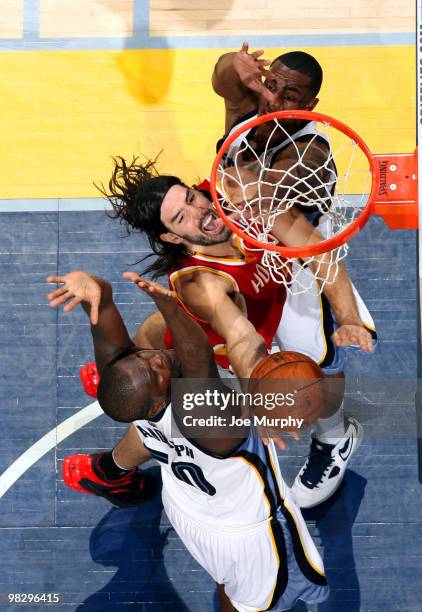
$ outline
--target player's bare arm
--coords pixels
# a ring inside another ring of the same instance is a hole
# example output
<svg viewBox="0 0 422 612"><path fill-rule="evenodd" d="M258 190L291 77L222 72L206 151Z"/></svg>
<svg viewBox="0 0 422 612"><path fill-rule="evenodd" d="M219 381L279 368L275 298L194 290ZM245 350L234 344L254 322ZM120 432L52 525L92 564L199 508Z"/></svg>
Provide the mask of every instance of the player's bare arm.
<svg viewBox="0 0 422 612"><path fill-rule="evenodd" d="M323 254L309 262L310 268L318 272L329 281L324 286L323 292L329 301L339 326L333 335L333 340L338 346L359 345L362 350L371 352L373 350L371 333L363 324L359 316L350 278L343 263L339 262L338 267L330 266L330 256ZM277 186L277 199L283 199L285 192L295 181L295 174L304 171L310 173L310 177L306 179L306 188L303 181L298 183L297 190L304 188L308 189L311 182L320 180L311 175L319 169L323 173L328 172L324 165L327 154L325 146L318 143L300 143L305 164L297 165L298 154L294 147L278 159L273 170L266 174L267 184L261 190L261 195L272 197L274 193L273 185L279 183L281 175L282 187ZM292 207L277 216L271 233L286 246L296 247L321 242L325 239L321 234L296 207ZM241 201L246 196L250 201L254 196L255 187L251 185L244 194L239 185L254 182L254 172L246 168L234 168L225 171L226 181L225 185L234 204ZM326 177L320 177L322 183ZM306 165L310 170L302 168Z"/></svg>
<svg viewBox="0 0 422 612"><path fill-rule="evenodd" d="M80 271L76 271L62 276L50 276L46 281L62 285L47 296L51 307L57 307L64 304L64 312L70 312L80 303L90 319L97 367L101 372L107 364L123 350L133 345L120 314L113 301L111 284L103 279Z"/></svg>
<svg viewBox="0 0 422 612"><path fill-rule="evenodd" d="M294 198L296 204L310 205L312 200L321 202L328 199L331 190L326 185L335 185L336 177L334 168L327 162L329 151L325 144L315 140L311 142L298 142L286 147L276 156L271 168L265 173L265 180L277 186L276 196L278 200Z"/></svg>
<svg viewBox="0 0 422 612"><path fill-rule="evenodd" d="M184 379L200 379L203 390L218 390L223 393L228 393L219 376L215 362L212 347L205 333L196 321L191 318L179 304L176 293L152 281L147 280L132 272L127 272L122 276L133 282L153 299L163 316L172 334L175 353ZM203 429L199 427L199 437L197 441L199 446L223 456L239 444L239 438L232 438L225 425L221 426L216 425L207 429L209 435L205 438L202 437ZM183 410L182 403L176 397L172 403L173 409L180 419L179 424L183 433L183 419L186 415ZM209 417L212 412L209 406L197 406L193 414L199 418ZM196 427L190 427L187 433L191 439L195 439ZM189 384L188 380L181 389L182 394ZM198 393L198 386L193 388ZM174 390L178 394L178 386ZM213 438L213 433L219 437ZM216 416L220 416L217 409ZM235 410L239 411L237 405Z"/></svg>
<svg viewBox="0 0 422 612"><path fill-rule="evenodd" d="M319 270L329 282L325 283L323 291L329 302L338 323L338 327L332 337L337 346L359 345L361 350L372 352L372 337L369 331L360 319L349 275L343 263L339 261L336 275L334 266L330 266L330 257L326 254L322 254L308 263L314 271ZM278 216L273 229L273 234L287 246L301 246L321 242L325 239L316 228L309 223L302 213L294 207L285 213Z"/></svg>
<svg viewBox="0 0 422 612"><path fill-rule="evenodd" d="M47 295L51 307L57 307L64 304L64 311L69 312L80 304L90 318L96 359L100 371L123 350L133 344L131 341L119 312L112 299L112 289L110 284L102 278L89 275L84 272L77 271L61 276L54 276L48 277L47 282L62 284L60 288ZM114 456L119 465L127 469L140 465L151 458L151 454L145 447L132 425L114 449Z"/></svg>
<svg viewBox="0 0 422 612"><path fill-rule="evenodd" d="M224 277L211 272L201 271L186 277L178 282L178 290L185 304L189 309L191 313L200 319L209 323L215 332L224 338L226 342L228 358L234 370L239 378L247 379L256 364L265 354L265 342L252 324L242 312L237 302L237 296L232 285Z"/></svg>
<svg viewBox="0 0 422 612"><path fill-rule="evenodd" d="M113 450L113 457L119 466L126 469L131 469L143 464L151 458L151 454L144 444L137 432L135 425L131 424L128 429Z"/></svg>
<svg viewBox="0 0 422 612"><path fill-rule="evenodd" d="M262 58L264 50L258 50L250 53L248 43L244 42L241 49L237 52L227 53L220 57L214 69L212 77L213 90L225 100L226 112L226 130L230 128L238 118L255 109L257 105L257 94L264 94L270 102L274 97L264 85L263 78L266 72L266 68L271 62Z"/></svg>
<svg viewBox="0 0 422 612"><path fill-rule="evenodd" d="M266 170L265 174L259 182L259 195L256 170L245 166L239 166L226 168L217 175L219 180L228 196L235 206L243 203L246 198L250 203L255 197L259 205L259 215L265 208L265 202L272 203L274 197L280 204L284 200L309 206L315 201L324 202L329 200L331 194L329 186L336 183L336 175L334 167L327 160L329 151L325 144L317 141L293 143L285 147L276 155L271 167ZM255 143L258 148L260 143Z"/></svg>
<svg viewBox="0 0 422 612"><path fill-rule="evenodd" d="M123 276L134 283L154 300L170 330L173 337L173 343L181 368L182 376L189 378L203 378L218 377L211 346L206 335L200 326L193 321L182 309L178 304L177 295L172 291L152 281L147 280L132 272L125 272Z"/></svg>
<svg viewBox="0 0 422 612"><path fill-rule="evenodd" d="M165 340L166 323L162 315L158 310L146 318L139 327L132 339L135 345L143 348L160 349L166 349Z"/></svg>

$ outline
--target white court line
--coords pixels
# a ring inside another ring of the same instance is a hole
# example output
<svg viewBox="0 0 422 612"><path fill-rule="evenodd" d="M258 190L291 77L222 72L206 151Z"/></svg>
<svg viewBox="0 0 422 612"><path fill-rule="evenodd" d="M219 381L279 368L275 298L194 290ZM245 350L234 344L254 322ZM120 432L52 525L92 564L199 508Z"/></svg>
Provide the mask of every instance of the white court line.
<svg viewBox="0 0 422 612"><path fill-rule="evenodd" d="M112 205L103 198L75 198L63 199L45 198L43 199L0 199L0 212L49 212L56 213L60 212L85 211L94 211L103 212L107 210L113 210Z"/></svg>
<svg viewBox="0 0 422 612"><path fill-rule="evenodd" d="M66 212L90 212L94 211L99 212L112 211L113 209L110 203L102 198L70 198L68 199L0 199L0 212L28 212L32 213L49 212L53 213ZM350 204L355 207L359 205L361 196L356 194L347 194L347 199Z"/></svg>
<svg viewBox="0 0 422 612"><path fill-rule="evenodd" d="M45 435L28 449L8 468L0 475L0 499L7 491L24 473L42 457L59 443L78 430L102 414L104 413L97 401L82 409L61 423Z"/></svg>

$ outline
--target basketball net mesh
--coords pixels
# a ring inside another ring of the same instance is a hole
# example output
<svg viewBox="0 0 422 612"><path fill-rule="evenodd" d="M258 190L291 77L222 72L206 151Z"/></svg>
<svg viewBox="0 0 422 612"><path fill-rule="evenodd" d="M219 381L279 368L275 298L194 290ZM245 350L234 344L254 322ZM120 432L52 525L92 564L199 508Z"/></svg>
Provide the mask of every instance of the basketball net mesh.
<svg viewBox="0 0 422 612"><path fill-rule="evenodd" d="M288 291L293 294L309 292L320 294L327 283L332 283L337 276L339 263L348 253L348 245L344 244L334 250L301 259L283 257L279 252L268 249L267 245L282 245L272 233L279 217L296 206L318 229L325 239L332 237L343 230L358 217L367 202L371 184L371 175L369 163L359 146L352 138L328 124L311 122L316 128L299 144L286 130L278 119L274 119L265 124L269 133L265 144L258 153L249 143L245 134L235 140L227 149L219 165L217 174L219 201L224 213L235 225L249 250L263 250L261 263L274 281L285 285ZM281 169L273 168L273 162L278 150L289 147L289 165ZM315 164L315 159L310 160L311 149L323 152L321 164ZM248 243L248 237L259 241L262 245L261 249Z"/></svg>

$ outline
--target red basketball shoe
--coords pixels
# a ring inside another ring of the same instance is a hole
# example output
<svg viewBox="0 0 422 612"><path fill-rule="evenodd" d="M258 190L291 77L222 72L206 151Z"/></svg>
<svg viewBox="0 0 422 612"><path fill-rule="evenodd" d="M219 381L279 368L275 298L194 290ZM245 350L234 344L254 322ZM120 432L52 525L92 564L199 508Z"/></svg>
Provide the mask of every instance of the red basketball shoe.
<svg viewBox="0 0 422 612"><path fill-rule="evenodd" d="M67 487L77 491L103 497L116 506L121 507L135 506L152 497L156 491L155 480L148 474L141 472L137 467L129 470L119 477L114 479L109 479L101 467L101 458L107 453L91 454L76 454L64 458L62 470L63 479Z"/></svg>
<svg viewBox="0 0 422 612"><path fill-rule="evenodd" d="M85 365L81 367L80 372L80 377L83 388L88 395L94 398L97 398L98 387L100 379L100 375L97 369L95 361Z"/></svg>

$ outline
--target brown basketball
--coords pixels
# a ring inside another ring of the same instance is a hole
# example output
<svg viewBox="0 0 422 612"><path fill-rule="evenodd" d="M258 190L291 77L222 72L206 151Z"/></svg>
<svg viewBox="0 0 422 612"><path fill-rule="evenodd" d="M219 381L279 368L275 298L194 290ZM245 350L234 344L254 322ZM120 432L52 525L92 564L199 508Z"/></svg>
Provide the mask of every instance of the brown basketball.
<svg viewBox="0 0 422 612"><path fill-rule="evenodd" d="M295 352L279 352L267 356L260 361L251 373L248 390L253 396L253 413L259 419L265 416L269 423L272 419L279 419L290 420L282 426L285 431L297 430L313 423L321 416L326 416L324 412L326 403L325 398L324 375L320 367L310 358L303 354ZM292 419L303 419L302 426L292 425ZM278 395L278 401L274 401L274 395Z"/></svg>

